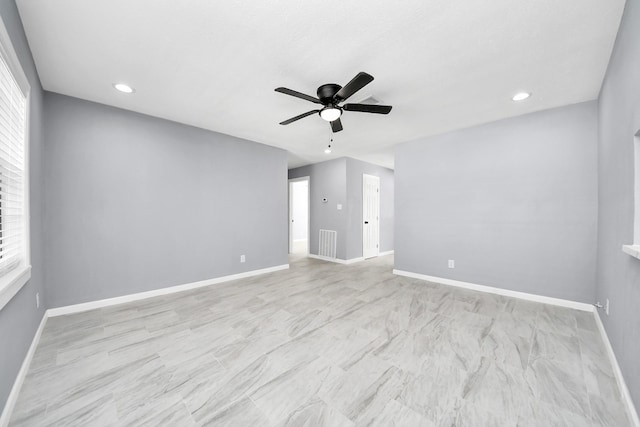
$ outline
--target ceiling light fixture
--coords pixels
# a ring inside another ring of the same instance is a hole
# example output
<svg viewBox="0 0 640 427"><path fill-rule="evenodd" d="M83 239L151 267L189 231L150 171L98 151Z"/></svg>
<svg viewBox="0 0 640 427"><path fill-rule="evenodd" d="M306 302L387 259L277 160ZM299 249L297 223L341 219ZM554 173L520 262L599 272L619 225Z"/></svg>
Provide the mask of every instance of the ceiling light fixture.
<svg viewBox="0 0 640 427"><path fill-rule="evenodd" d="M324 151L325 154L330 154L332 152L330 144Z"/></svg>
<svg viewBox="0 0 640 427"><path fill-rule="evenodd" d="M333 122L334 121L340 117L342 113L341 109L332 105L328 105L320 111L320 115L322 119L329 122Z"/></svg>
<svg viewBox="0 0 640 427"><path fill-rule="evenodd" d="M123 83L117 83L113 85L115 89L121 92L129 94L134 92L134 89L128 85Z"/></svg>
<svg viewBox="0 0 640 427"><path fill-rule="evenodd" d="M531 93L525 92L521 92L519 93L518 93L512 97L512 100L518 102L516 101L521 101L525 100L531 96Z"/></svg>

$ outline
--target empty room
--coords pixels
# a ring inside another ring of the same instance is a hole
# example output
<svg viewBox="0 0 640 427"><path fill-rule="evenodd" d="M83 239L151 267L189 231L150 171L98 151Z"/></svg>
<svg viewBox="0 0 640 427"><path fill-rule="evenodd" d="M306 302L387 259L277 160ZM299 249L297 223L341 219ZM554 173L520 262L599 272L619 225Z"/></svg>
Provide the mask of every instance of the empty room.
<svg viewBox="0 0 640 427"><path fill-rule="evenodd" d="M0 426L168 426L379 427L590 426L640 427L640 167L640 0L349 1L165 1L0 0Z"/></svg>

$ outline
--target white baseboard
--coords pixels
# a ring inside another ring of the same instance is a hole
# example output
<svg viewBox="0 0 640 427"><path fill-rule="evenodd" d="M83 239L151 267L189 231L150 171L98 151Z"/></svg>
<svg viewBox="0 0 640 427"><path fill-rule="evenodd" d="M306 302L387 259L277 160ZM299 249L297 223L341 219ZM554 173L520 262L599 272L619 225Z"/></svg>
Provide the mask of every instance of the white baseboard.
<svg viewBox="0 0 640 427"><path fill-rule="evenodd" d="M360 257L354 258L348 260L344 260L336 258L331 258L317 255L308 253L308 257L310 258L322 260L336 263L346 265L364 261L365 259L364 257ZM381 252L377 256L384 256L393 254L394 252L392 249L391 251Z"/></svg>
<svg viewBox="0 0 640 427"><path fill-rule="evenodd" d="M111 306L158 296L170 294L209 286L220 283L249 277L273 272L290 268L288 264L277 266L230 275L186 284L162 288L154 290L94 301L78 304L54 308L48 310L48 316L52 317L81 312L104 307Z"/></svg>
<svg viewBox="0 0 640 427"><path fill-rule="evenodd" d="M38 327L18 373L6 402L0 418L0 427L5 427L9 425L10 418L18 398L19 393L28 371L33 357L49 314L45 312Z"/></svg>
<svg viewBox="0 0 640 427"><path fill-rule="evenodd" d="M633 426L640 427L640 420L624 378L613 349L599 314L599 310L594 310L594 314L595 320L601 335L609 357L614 373L619 390L621 394L621 398L626 408L629 419Z"/></svg>
<svg viewBox="0 0 640 427"><path fill-rule="evenodd" d="M560 306L585 311L594 311L594 306L590 304L550 297L499 288L437 277L399 270L393 269L394 274L427 281L441 284L463 288L471 290L496 294L511 297L548 304Z"/></svg>
<svg viewBox="0 0 640 427"><path fill-rule="evenodd" d="M351 264L362 261L365 259L363 257L355 258L347 260L322 256L309 253L308 256L310 258L317 259L325 261L332 262L345 265Z"/></svg>

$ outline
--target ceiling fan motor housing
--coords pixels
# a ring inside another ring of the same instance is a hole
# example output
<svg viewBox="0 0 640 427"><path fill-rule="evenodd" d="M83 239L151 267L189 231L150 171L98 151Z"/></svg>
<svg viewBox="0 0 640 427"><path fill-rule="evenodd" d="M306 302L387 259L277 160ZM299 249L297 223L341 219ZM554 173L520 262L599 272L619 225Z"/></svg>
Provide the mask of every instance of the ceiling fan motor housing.
<svg viewBox="0 0 640 427"><path fill-rule="evenodd" d="M334 95L343 87L337 84L329 83L331 84L325 84L321 86L317 89L317 95L321 102L325 105L329 105L334 104Z"/></svg>

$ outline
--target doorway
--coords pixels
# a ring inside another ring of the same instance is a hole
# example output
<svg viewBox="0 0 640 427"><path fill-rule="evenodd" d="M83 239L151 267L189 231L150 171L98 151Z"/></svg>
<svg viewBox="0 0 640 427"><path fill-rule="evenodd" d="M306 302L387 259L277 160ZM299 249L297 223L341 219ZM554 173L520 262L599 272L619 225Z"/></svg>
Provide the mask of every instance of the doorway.
<svg viewBox="0 0 640 427"><path fill-rule="evenodd" d="M309 253L309 229L310 225L309 206L309 192L310 178L308 176L289 180L289 254L306 255Z"/></svg>
<svg viewBox="0 0 640 427"><path fill-rule="evenodd" d="M363 223L363 256L365 259L379 256L379 239L380 229L379 225L380 203L380 178L372 175L363 174L363 213L362 217Z"/></svg>

